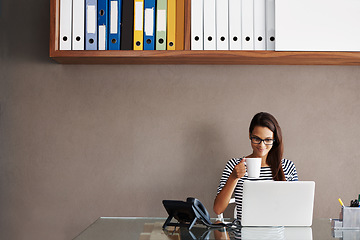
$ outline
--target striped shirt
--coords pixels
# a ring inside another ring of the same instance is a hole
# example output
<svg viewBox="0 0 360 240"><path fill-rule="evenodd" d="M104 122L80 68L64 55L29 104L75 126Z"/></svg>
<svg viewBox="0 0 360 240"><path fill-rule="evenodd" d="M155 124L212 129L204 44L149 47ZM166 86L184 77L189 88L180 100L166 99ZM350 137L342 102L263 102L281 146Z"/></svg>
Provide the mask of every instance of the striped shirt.
<svg viewBox="0 0 360 240"><path fill-rule="evenodd" d="M239 179L235 188L234 192L237 211L237 218L241 220L242 211L242 207L243 185L244 181L248 179L248 175L246 172L245 176ZM228 161L223 172L217 191L218 195L225 185L227 181L235 166L241 162L242 158L233 158ZM298 178L296 169L295 164L291 161L287 159L282 159L282 166L284 173L286 181L298 181ZM260 177L255 180L273 180L271 168L269 167L261 167L260 173Z"/></svg>

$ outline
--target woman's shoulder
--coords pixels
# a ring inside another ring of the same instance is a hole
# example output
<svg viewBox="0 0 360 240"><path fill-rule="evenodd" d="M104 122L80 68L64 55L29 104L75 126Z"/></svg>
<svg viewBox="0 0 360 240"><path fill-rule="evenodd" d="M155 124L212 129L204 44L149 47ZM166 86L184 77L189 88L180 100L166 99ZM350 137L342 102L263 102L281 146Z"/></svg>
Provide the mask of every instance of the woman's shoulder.
<svg viewBox="0 0 360 240"><path fill-rule="evenodd" d="M283 157L282 162L283 169L290 169L295 168L295 166L294 162L288 159L284 158Z"/></svg>

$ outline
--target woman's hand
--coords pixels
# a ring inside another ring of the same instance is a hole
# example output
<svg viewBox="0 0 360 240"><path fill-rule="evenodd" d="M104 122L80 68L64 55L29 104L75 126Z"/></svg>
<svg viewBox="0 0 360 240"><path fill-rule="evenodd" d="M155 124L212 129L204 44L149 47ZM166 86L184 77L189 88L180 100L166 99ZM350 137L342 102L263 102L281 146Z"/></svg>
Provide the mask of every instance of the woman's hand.
<svg viewBox="0 0 360 240"><path fill-rule="evenodd" d="M243 158L240 163L235 166L230 176L231 177L236 180L241 178L244 177L245 173L246 173L245 158Z"/></svg>

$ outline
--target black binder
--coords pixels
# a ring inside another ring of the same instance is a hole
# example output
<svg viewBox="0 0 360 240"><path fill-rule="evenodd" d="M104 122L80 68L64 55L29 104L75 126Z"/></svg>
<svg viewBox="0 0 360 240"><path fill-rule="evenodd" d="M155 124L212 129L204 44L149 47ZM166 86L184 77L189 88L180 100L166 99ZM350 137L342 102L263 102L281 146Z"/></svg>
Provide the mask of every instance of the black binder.
<svg viewBox="0 0 360 240"><path fill-rule="evenodd" d="M122 0L122 5L123 3L122 10L122 17L121 30L121 34L120 49L123 50L133 50L133 43L134 13L134 0Z"/></svg>

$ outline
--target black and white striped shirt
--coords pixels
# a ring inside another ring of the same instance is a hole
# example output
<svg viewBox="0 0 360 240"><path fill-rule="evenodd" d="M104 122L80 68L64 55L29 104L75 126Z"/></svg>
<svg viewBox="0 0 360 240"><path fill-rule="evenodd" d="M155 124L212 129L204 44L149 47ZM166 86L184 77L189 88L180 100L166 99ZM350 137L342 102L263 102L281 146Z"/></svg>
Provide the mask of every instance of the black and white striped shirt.
<svg viewBox="0 0 360 240"><path fill-rule="evenodd" d="M246 172L245 176L239 179L235 188L234 192L237 211L237 218L241 220L242 210L243 183L244 181L248 179L248 175ZM242 158L233 158L228 161L223 172L217 191L218 195L225 185L227 181L235 166L241 162ZM296 169L295 164L291 161L287 159L282 159L282 166L284 173L286 181L298 181L298 178ZM273 180L271 168L269 167L261 167L260 173L260 177L255 180Z"/></svg>

